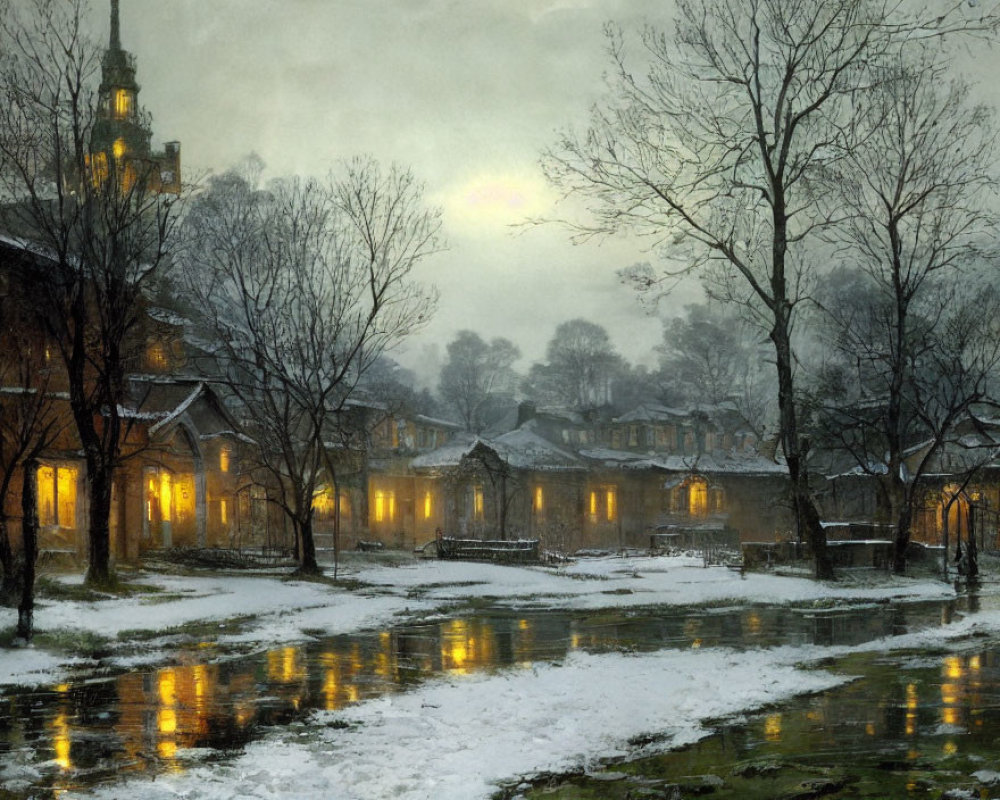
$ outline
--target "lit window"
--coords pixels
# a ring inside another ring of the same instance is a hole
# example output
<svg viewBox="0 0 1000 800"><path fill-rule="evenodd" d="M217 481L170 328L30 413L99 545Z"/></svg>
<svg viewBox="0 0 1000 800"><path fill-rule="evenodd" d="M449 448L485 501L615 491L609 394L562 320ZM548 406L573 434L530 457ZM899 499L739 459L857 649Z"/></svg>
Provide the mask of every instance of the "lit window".
<svg viewBox="0 0 1000 800"><path fill-rule="evenodd" d="M228 448L224 447L220 450L219 463L220 471L224 473L229 472L230 460L230 453Z"/></svg>
<svg viewBox="0 0 1000 800"><path fill-rule="evenodd" d="M163 342L158 340L149 342L146 351L146 362L148 368L159 371L165 371L170 365L167 350Z"/></svg>
<svg viewBox="0 0 1000 800"><path fill-rule="evenodd" d="M126 144L123 138L117 138L112 145L112 153L115 159L121 160L126 152Z"/></svg>
<svg viewBox="0 0 1000 800"><path fill-rule="evenodd" d="M172 486L170 473L165 472L160 472L160 505L161 519L168 523L171 519L172 497Z"/></svg>
<svg viewBox="0 0 1000 800"><path fill-rule="evenodd" d="M544 508L544 498L542 486L537 486L534 490L533 508L536 514L542 512Z"/></svg>
<svg viewBox="0 0 1000 800"><path fill-rule="evenodd" d="M702 479L693 479L689 486L689 513L693 516L701 516L707 514L707 482Z"/></svg>
<svg viewBox="0 0 1000 800"><path fill-rule="evenodd" d="M395 495L393 491L376 490L374 497L374 517L376 522L393 522L396 512Z"/></svg>
<svg viewBox="0 0 1000 800"><path fill-rule="evenodd" d="M131 114L132 104L132 96L126 89L116 89L113 96L114 108L114 116L118 119L125 119Z"/></svg>
<svg viewBox="0 0 1000 800"><path fill-rule="evenodd" d="M606 491L606 517L608 521L614 521L617 516L617 503L616 488L608 488Z"/></svg>
<svg viewBox="0 0 1000 800"><path fill-rule="evenodd" d="M228 524L228 516L227 501L224 499L220 499L220 518L221 524L225 525Z"/></svg>
<svg viewBox="0 0 1000 800"><path fill-rule="evenodd" d="M78 470L73 467L60 467L42 466L37 469L38 504L39 520L41 525L57 525L71 529L76 526L76 499Z"/></svg>
<svg viewBox="0 0 1000 800"><path fill-rule="evenodd" d="M473 488L473 509L475 519L482 520L484 515L484 496L483 489L480 485Z"/></svg>
<svg viewBox="0 0 1000 800"><path fill-rule="evenodd" d="M432 496L430 491L426 491L424 497L424 518L429 519L432 514Z"/></svg>
<svg viewBox="0 0 1000 800"><path fill-rule="evenodd" d="M92 183L95 188L102 186L107 180L109 176L108 158L105 152L98 152L87 158L90 166Z"/></svg>
<svg viewBox="0 0 1000 800"><path fill-rule="evenodd" d="M596 491L591 491L589 497L589 514L592 519L596 519L597 514L597 510L598 496Z"/></svg>

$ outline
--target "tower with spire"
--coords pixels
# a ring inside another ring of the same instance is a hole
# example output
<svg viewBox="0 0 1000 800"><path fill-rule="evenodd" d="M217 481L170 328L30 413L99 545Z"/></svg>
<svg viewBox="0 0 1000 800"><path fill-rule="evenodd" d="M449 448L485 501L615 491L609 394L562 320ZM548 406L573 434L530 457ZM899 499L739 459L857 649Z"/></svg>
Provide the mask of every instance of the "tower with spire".
<svg viewBox="0 0 1000 800"><path fill-rule="evenodd" d="M135 57L121 47L119 0L111 0L110 31L109 44L102 58L102 80L99 88L95 122L91 134L91 168L96 181L104 179L113 171L123 186L129 187L142 179L150 190L171 193L179 193L181 184L180 161L180 144L175 141L166 143L163 152L153 152L151 148L152 129L149 115L143 112L138 103L139 86L136 80Z"/></svg>

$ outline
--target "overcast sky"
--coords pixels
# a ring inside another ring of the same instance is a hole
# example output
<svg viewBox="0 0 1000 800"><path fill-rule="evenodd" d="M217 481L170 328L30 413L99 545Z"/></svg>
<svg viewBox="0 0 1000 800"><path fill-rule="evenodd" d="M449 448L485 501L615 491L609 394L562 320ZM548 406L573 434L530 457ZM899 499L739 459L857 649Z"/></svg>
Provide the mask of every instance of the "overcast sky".
<svg viewBox="0 0 1000 800"><path fill-rule="evenodd" d="M585 126L590 105L601 96L606 59L602 28L610 19L633 31L647 21L670 27L663 14L669 0L121 0L122 45L137 57L142 104L153 114L155 141L180 140L187 174L225 170L253 151L263 158L271 175L324 174L340 160L363 154L409 166L426 185L429 202L442 206L449 250L422 265L418 277L437 286L442 299L433 322L396 357L407 366L420 367L425 345L437 344L441 352L459 329L471 328L485 337L508 336L523 349L523 366L541 358L557 323L582 315L607 327L621 353L633 361L650 361L662 325L639 307L631 290L619 284L615 270L656 257L626 239L572 246L565 230L553 225L511 231L511 224L552 211L554 196L539 173L538 158L560 128ZM701 296L694 283L660 310L669 315ZM994 55L961 59L980 75L993 74ZM102 38L106 37L109 0L92 0ZM1000 93L995 80L983 91Z"/></svg>
<svg viewBox="0 0 1000 800"><path fill-rule="evenodd" d="M584 124L589 106L599 96L606 64L602 28L609 19L634 27L663 4L653 0L121 0L122 43L137 57L141 104L154 116L154 141L179 140L186 171L222 171L252 151L264 158L270 175L326 173L339 160L363 153L409 166L426 185L429 201L442 207L449 250L424 264L418 276L438 287L442 299L433 322L397 358L408 366L419 366L425 344L438 343L441 353L456 331L469 327L486 337L508 336L521 347L526 363L541 358L557 323L580 315L606 326L620 351L631 360L648 360L660 336L660 322L642 312L630 289L619 284L615 270L652 257L635 242L619 241L573 246L564 230L552 225L512 234L510 223L550 212L554 198L537 168L540 153L561 127ZM100 31L107 31L108 0L93 0ZM678 299L678 305L698 297L694 288Z"/></svg>

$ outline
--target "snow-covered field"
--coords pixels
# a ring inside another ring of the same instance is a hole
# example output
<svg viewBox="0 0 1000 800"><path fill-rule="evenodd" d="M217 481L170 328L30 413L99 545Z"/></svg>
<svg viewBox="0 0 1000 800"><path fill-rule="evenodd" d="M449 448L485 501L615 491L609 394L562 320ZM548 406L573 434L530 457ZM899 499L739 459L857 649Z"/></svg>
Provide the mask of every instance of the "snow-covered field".
<svg viewBox="0 0 1000 800"><path fill-rule="evenodd" d="M631 752L629 740L650 734L661 735L655 747L677 746L701 737L705 720L756 709L798 694L823 690L847 678L807 667L810 662L848 651L934 645L955 637L1000 631L1000 612L984 612L949 626L851 648L804 645L742 651L718 648L596 655L575 651L560 662L469 674L447 674L403 693L389 694L336 711L314 713L306 725L273 730L229 762L206 764L198 751L187 752L191 769L63 797L217 800L236 798L467 800L490 797L498 781L597 764L597 760ZM608 558L583 561L562 568L510 567L455 562L415 561L395 567L356 563L348 573L368 588L351 591L321 583L248 576L187 577L146 575L143 579L169 594L94 603L59 602L38 608L37 627L89 632L112 638L129 631L162 631L184 624L251 616L241 633L219 639L260 646L305 639L313 629L332 634L395 623L410 614L443 611L478 597L508 606L584 609L719 603L801 604L834 601L848 604L897 599L933 599L953 596L952 587L936 582L879 577L868 585L855 579L833 584L702 567L699 560L680 558ZM31 648L2 653L0 683L42 682L56 678L62 667L50 653ZM3 610L0 627L14 624Z"/></svg>

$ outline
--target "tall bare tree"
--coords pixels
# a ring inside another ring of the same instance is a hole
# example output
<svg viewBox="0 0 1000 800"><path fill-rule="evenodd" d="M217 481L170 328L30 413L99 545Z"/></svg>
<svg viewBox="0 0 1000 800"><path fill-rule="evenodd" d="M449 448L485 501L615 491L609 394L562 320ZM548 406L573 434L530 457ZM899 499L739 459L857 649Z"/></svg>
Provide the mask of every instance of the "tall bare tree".
<svg viewBox="0 0 1000 800"><path fill-rule="evenodd" d="M160 192L156 163L92 152L92 133L97 122L99 47L88 38L85 23L90 14L87 0L0 0L0 193L5 198L0 225L22 237L48 264L37 283L42 321L67 370L71 409L87 467L89 556L87 582L103 585L113 579L110 563L110 517L113 473L119 462L127 422L123 416L127 373L133 354L132 333L141 319L144 287L168 257L177 196Z"/></svg>
<svg viewBox="0 0 1000 800"><path fill-rule="evenodd" d="M215 359L223 382L236 397L280 505L295 529L303 573L318 573L312 526L314 496L325 475L336 485L338 467L333 452L342 442L341 411L362 376L385 351L427 320L437 298L412 280L412 268L439 248L440 213L423 208L421 188L409 172L395 167L385 170L367 158L345 164L344 173L327 181L290 179L259 188L252 177L229 173L211 181L208 191L196 200L187 221L186 287L209 326L216 346Z"/></svg>
<svg viewBox="0 0 1000 800"><path fill-rule="evenodd" d="M799 308L818 272L815 243L832 220L817 202L817 179L832 159L854 147L857 130L851 119L859 91L885 80L881 67L887 55L908 41L912 47L947 30L994 29L997 19L977 8L974 22L965 16L966 4L953 2L926 10L893 0L678 0L673 38L650 26L641 35L641 57L630 52L624 34L612 27L607 31L612 70L609 96L595 107L589 129L583 135L567 134L544 156L543 164L555 185L589 200L594 220L577 228L583 237L630 229L649 236L682 265L668 275L708 267L714 291L727 299L750 304L766 324L775 355L781 444L788 467L797 529L813 550L817 577L834 575L806 471L807 443L801 438L796 407L793 333Z"/></svg>
<svg viewBox="0 0 1000 800"><path fill-rule="evenodd" d="M986 379L995 364L994 331L989 329L992 294L976 290L978 301L961 284L973 284L995 232L995 207L991 196L995 130L992 112L971 102L967 85L949 77L941 51L924 51L914 58L904 52L884 66L891 74L866 100L857 117L865 138L832 167L827 196L847 213L836 231L846 259L868 275L866 296L833 305L827 310L836 317L839 346L856 357L870 409L877 409L880 452L861 447L861 465L885 462L883 480L895 533L894 569L903 571L914 511L920 500L921 470L906 475L906 451L919 439L933 442L925 465L974 403L987 399ZM978 305L979 325L964 307L971 301ZM976 344L973 334L986 338Z"/></svg>

